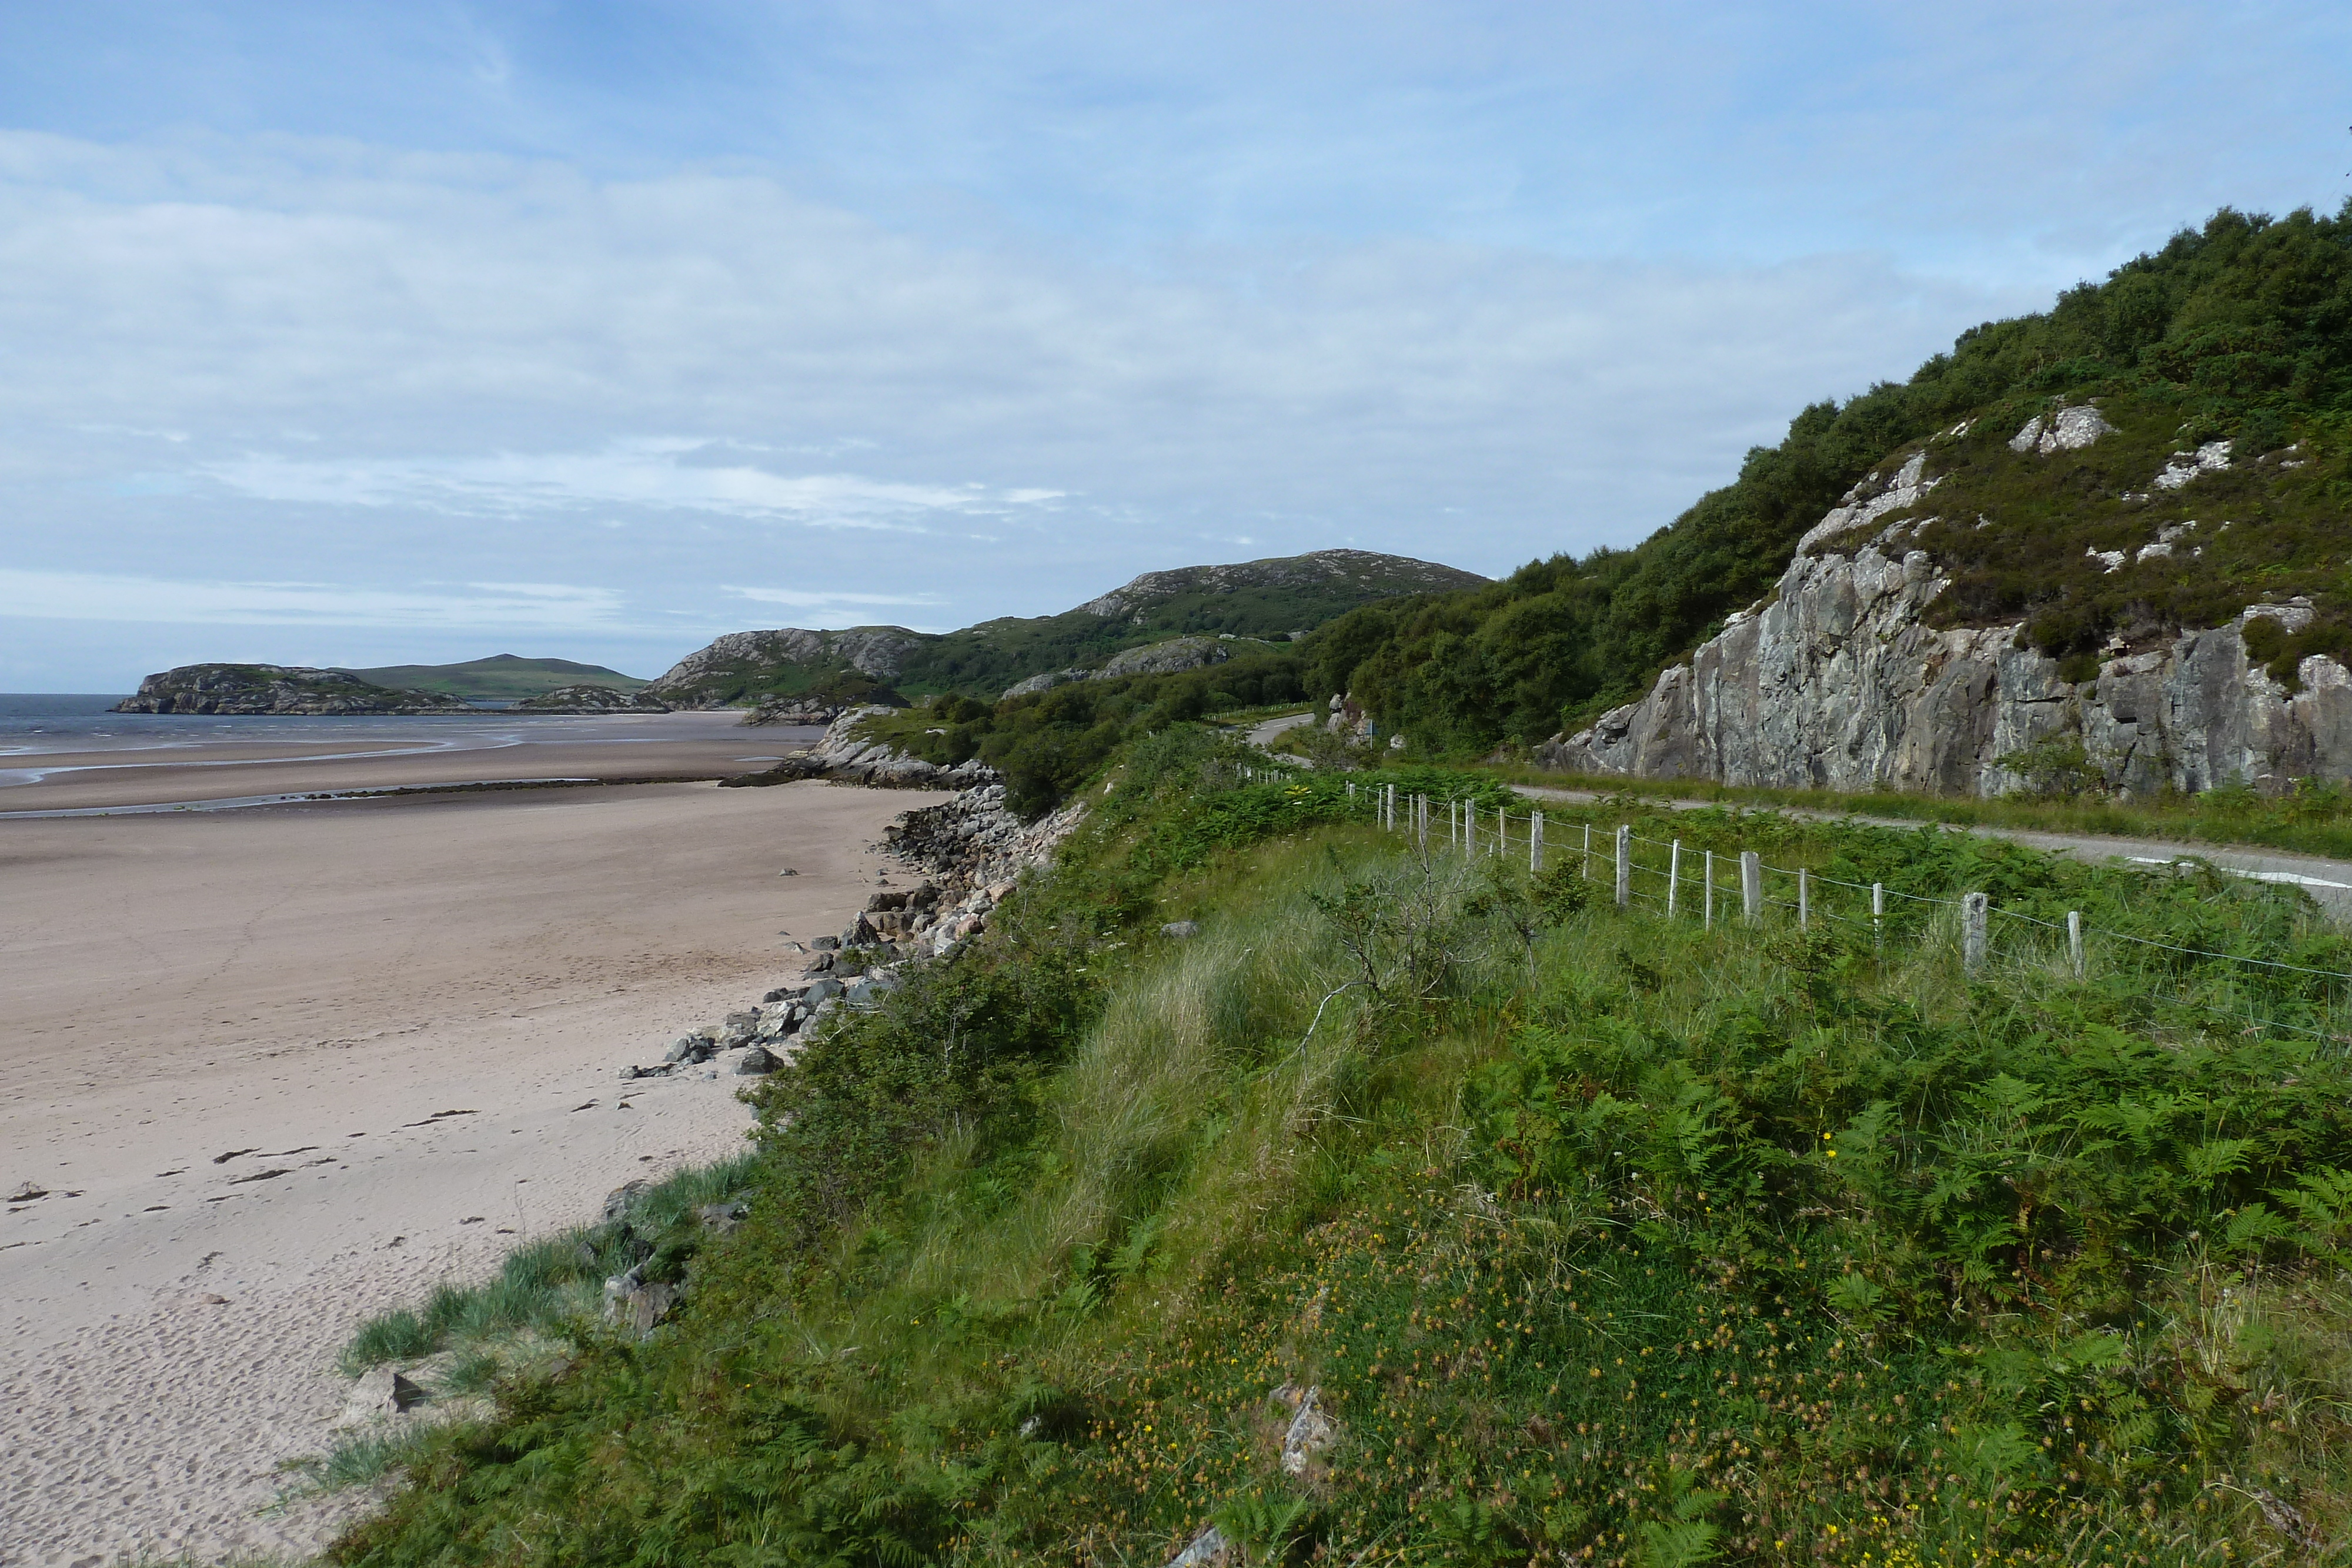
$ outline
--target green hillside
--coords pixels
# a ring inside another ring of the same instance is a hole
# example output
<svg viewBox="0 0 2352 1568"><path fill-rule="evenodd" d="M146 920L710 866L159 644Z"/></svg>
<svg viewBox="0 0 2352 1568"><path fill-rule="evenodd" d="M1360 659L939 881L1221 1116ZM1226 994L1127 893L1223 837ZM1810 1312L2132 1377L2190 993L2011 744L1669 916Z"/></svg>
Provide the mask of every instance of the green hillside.
<svg viewBox="0 0 2352 1568"><path fill-rule="evenodd" d="M617 1221L518 1251L497 1280L380 1317L352 1344L353 1366L446 1348L448 1387L490 1390L494 1410L342 1450L321 1473L356 1484L399 1465L404 1483L329 1553L340 1564L1164 1563L1213 1522L1240 1563L1965 1565L2328 1563L2352 1518L2352 1112L2331 982L2352 953L2294 891L2161 871L2086 868L2007 845L1712 812L1632 818L1637 832L1906 894L1877 933L1836 883L1818 881L1811 930L1774 908L1761 927L1610 904L1570 859L1532 881L1519 861L1416 855L1369 825L1336 776L1247 781L1244 758L1181 727L1139 746L1057 868L1001 909L981 944L815 1041L755 1092L761 1134L742 1159L675 1180ZM2098 936L2079 982L2040 927L2000 921L1987 969L1965 977L1942 899L1978 888L2012 913L2302 968L2231 965ZM640 1342L593 1323L601 1278L631 1263L688 1290L678 1317ZM1423 772L1405 786L1495 802L1491 783ZM1283 1458L1307 1390L1328 1430ZM740 1198L740 1228L706 1228L697 1206Z"/></svg>
<svg viewBox="0 0 2352 1568"><path fill-rule="evenodd" d="M771 694L851 702L952 694L992 702L1021 680L1066 669L1096 667L1120 651L1184 636L1230 637L1237 643L1285 643L1360 606L1386 599L1456 591L1486 582L1474 573L1407 558L1342 549L1228 565L1192 567L1147 574L1085 605L1046 618L1002 618L940 635L894 627L863 627L830 632L792 629L729 634L654 682L656 695L685 706L742 704Z"/></svg>
<svg viewBox="0 0 2352 1568"><path fill-rule="evenodd" d="M593 685L633 694L651 683L603 667L558 659L500 654L464 663L435 665L415 664L348 670L343 672L379 685L434 692L477 701L512 701L535 696L572 685Z"/></svg>
<svg viewBox="0 0 2352 1568"><path fill-rule="evenodd" d="M1750 451L1738 476L1634 549L1532 561L1501 583L1432 601L1367 607L1338 619L1315 638L1308 685L1318 692L1350 690L1386 722L1440 755L1536 742L1643 691L1655 674L1771 590L1799 539L1858 481L1924 450L1942 484L1906 518L1940 517L1904 547L1927 549L1957 580L1937 608L1949 624L2029 622L2032 641L2063 658L2082 658L2118 635L2129 645L2223 619L2260 598L2309 594L2319 612L2313 627L2266 653L2291 674L2295 655L2352 644L2352 206L2332 219L2300 211L2278 220L2226 211L2096 282L2068 290L2049 312L1977 327L1903 382L1802 411L1780 446ZM2008 445L2032 417L2091 402L2117 432L2082 451L2021 455ZM2230 467L2164 490L2155 476L2215 441L2232 442ZM2138 549L2194 517L2170 555L2137 559ZM2127 557L2116 571L2086 552L2117 549Z"/></svg>

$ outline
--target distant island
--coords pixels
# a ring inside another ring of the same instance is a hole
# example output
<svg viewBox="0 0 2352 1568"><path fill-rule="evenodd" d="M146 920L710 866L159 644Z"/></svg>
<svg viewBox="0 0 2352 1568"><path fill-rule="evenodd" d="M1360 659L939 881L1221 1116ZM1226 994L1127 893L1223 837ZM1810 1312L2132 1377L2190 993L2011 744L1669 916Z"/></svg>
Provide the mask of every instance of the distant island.
<svg viewBox="0 0 2352 1568"><path fill-rule="evenodd" d="M256 716L472 713L481 711L460 699L441 694L382 686L338 670L250 664L207 663L183 666L145 677L136 694L115 706L111 712L127 713Z"/></svg>

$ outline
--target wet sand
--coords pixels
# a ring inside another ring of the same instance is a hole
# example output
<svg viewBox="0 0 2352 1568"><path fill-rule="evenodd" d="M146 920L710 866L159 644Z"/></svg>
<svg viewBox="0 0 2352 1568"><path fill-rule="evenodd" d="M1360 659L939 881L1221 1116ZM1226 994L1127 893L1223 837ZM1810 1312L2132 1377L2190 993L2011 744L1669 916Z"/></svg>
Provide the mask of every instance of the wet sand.
<svg viewBox="0 0 2352 1568"><path fill-rule="evenodd" d="M697 713L515 722L491 716L431 723L390 721L380 737L337 726L331 738L215 739L220 721L205 720L202 737L174 743L164 727L151 725L135 744L81 745L76 749L0 755L0 820L15 813L141 807L310 792L428 788L471 782L569 779L618 782L660 779L713 779L752 771L814 742L821 728L741 727L739 713Z"/></svg>
<svg viewBox="0 0 2352 1568"><path fill-rule="evenodd" d="M355 1323L446 1279L478 1278L514 1241L589 1219L607 1188L738 1148L750 1118L731 1078L620 1082L623 1063L655 1061L674 1034L718 1017L798 968L784 942L840 929L886 864L868 848L897 813L943 797L803 784L753 790L662 784L464 794L163 815L0 821L0 1194L29 1182L49 1192L0 1214L0 1565L68 1564L146 1553L307 1552L323 1543L357 1500L309 1500L272 1511L278 1461L320 1450L344 1393L332 1357Z"/></svg>

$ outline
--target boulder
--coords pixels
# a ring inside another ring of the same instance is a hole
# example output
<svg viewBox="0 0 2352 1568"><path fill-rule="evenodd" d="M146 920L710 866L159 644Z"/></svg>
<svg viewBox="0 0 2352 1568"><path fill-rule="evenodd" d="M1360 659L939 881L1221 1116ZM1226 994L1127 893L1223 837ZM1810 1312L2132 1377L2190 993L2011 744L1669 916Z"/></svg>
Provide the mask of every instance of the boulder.
<svg viewBox="0 0 2352 1568"><path fill-rule="evenodd" d="M699 1206L695 1211L697 1221L704 1230L719 1235L730 1233L738 1227L748 1213L749 1206L746 1200L739 1199L733 1201Z"/></svg>
<svg viewBox="0 0 2352 1568"><path fill-rule="evenodd" d="M604 1281L605 1320L642 1339L669 1314L679 1300L679 1291L668 1282L645 1282L639 1268L634 1267L625 1273Z"/></svg>
<svg viewBox="0 0 2352 1568"><path fill-rule="evenodd" d="M781 1060L762 1046L753 1044L738 1061L734 1070L737 1075L757 1076L772 1073L784 1064Z"/></svg>
<svg viewBox="0 0 2352 1568"><path fill-rule="evenodd" d="M608 1192L602 1206L600 1223L607 1224L625 1219L652 1185L645 1179L635 1179Z"/></svg>
<svg viewBox="0 0 2352 1568"><path fill-rule="evenodd" d="M1160 930L1162 936L1178 940L1186 940L1197 936L1200 930L1199 923L1190 920L1181 920L1163 925Z"/></svg>
<svg viewBox="0 0 2352 1568"><path fill-rule="evenodd" d="M812 1008L832 998L843 995L846 988L843 982L837 979L826 977L813 981L806 988L802 999Z"/></svg>
<svg viewBox="0 0 2352 1568"><path fill-rule="evenodd" d="M362 1375L355 1385L334 1425L349 1428L398 1415L428 1398L425 1390L392 1366L380 1366Z"/></svg>
<svg viewBox="0 0 2352 1568"><path fill-rule="evenodd" d="M1337 1437L1337 1427L1319 1408L1319 1387L1310 1385L1300 1399L1293 1419L1284 1437L1279 1461L1286 1475L1305 1477Z"/></svg>
<svg viewBox="0 0 2352 1568"><path fill-rule="evenodd" d="M1231 1562L1237 1554L1216 1526L1211 1525L1202 1531L1167 1564L1167 1568L1211 1568Z"/></svg>

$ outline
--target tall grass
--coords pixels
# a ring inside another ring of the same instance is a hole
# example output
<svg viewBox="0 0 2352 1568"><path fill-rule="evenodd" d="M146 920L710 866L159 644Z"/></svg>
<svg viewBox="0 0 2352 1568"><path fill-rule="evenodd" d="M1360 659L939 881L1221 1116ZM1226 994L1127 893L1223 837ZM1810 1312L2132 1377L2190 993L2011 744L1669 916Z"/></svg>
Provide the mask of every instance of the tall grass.
<svg viewBox="0 0 2352 1568"><path fill-rule="evenodd" d="M1857 932L1717 926L1539 900L1515 868L1411 854L1364 827L1327 825L1274 842L1237 835L1191 870L1134 871L1154 824L1108 814L1078 860L1016 902L989 947L925 978L777 1086L749 1183L751 1218L693 1260L694 1295L676 1330L637 1345L583 1333L564 1381L509 1380L492 1422L426 1437L391 1509L337 1546L343 1563L1159 1562L1213 1519L1259 1561L1298 1552L1352 1562L2221 1563L2238 1552L2313 1559L2352 1521L2352 1296L2342 1270L2352 1236L2352 1079L2337 1042L2217 1028L2206 1002L2251 983L2208 965L2080 983L2037 948L2011 946L1986 975L1963 974L1949 924L1925 921L1877 951ZM2251 953L2340 944L2291 893L2049 862L2004 846L1922 851L1916 836L1784 822L1780 853L1958 891L1994 880L2021 908L2056 899ZM1283 1385L1317 1386L1339 1438L1293 1475L1279 1464ZM1350 982L1408 974L1433 949L1444 957L1428 986ZM1155 935L1171 910L1200 920L1191 942ZM2320 1007L2279 981L2261 1000Z"/></svg>

